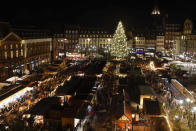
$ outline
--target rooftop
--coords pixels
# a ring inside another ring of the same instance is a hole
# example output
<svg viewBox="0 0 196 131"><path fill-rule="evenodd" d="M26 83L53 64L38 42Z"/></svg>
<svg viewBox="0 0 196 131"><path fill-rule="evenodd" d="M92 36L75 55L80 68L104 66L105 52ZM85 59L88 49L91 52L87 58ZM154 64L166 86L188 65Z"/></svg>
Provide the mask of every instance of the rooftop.
<svg viewBox="0 0 196 131"><path fill-rule="evenodd" d="M141 95L153 95L152 90L150 85L141 85L139 86L140 94Z"/></svg>
<svg viewBox="0 0 196 131"><path fill-rule="evenodd" d="M59 100L60 102L60 97L47 97L49 98L45 98L40 101L34 106L27 111L26 114L39 115L46 115L46 114L50 109L54 108L54 105L57 110L59 106L60 108L60 104Z"/></svg>
<svg viewBox="0 0 196 131"><path fill-rule="evenodd" d="M144 99L144 112L149 115L160 115L161 113L160 107L159 106L159 102L157 101L152 100L148 99Z"/></svg>

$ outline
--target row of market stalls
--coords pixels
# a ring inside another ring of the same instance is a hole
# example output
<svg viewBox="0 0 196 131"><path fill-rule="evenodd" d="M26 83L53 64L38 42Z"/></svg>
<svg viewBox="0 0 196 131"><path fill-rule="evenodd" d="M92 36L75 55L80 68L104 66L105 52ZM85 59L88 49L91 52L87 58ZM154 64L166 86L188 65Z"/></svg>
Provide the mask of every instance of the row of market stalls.
<svg viewBox="0 0 196 131"><path fill-rule="evenodd" d="M170 62L169 61L168 65L174 64L175 65L182 70L189 72L191 74L196 74L196 63L188 62L174 61Z"/></svg>
<svg viewBox="0 0 196 131"><path fill-rule="evenodd" d="M34 88L30 87L27 87L17 92L2 100L1 98L0 105L0 109L3 108L4 108L10 104L11 103L13 103L17 101L20 97L25 95L26 93L27 92L32 90Z"/></svg>

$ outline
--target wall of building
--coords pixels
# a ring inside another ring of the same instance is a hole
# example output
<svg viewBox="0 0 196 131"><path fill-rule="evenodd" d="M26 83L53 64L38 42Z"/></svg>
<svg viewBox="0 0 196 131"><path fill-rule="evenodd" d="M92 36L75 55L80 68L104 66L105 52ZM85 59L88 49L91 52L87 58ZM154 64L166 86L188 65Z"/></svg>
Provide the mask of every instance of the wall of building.
<svg viewBox="0 0 196 131"><path fill-rule="evenodd" d="M157 36L156 39L156 51L159 52L164 51L165 47L164 49L164 36Z"/></svg>
<svg viewBox="0 0 196 131"><path fill-rule="evenodd" d="M44 38L42 39L32 39L22 40L22 42L24 45L25 49L25 53L24 57L25 59L24 63L25 69L26 71L26 69L30 71L35 70L33 69L40 67L38 66L45 63L49 63L51 62L52 44L52 38Z"/></svg>
<svg viewBox="0 0 196 131"><path fill-rule="evenodd" d="M22 67L19 65L23 65L24 59L24 46L21 42L21 38L15 34L13 33L9 33L7 36L0 41L0 81L2 81L9 77L10 77L19 73L22 73L21 70Z"/></svg>
<svg viewBox="0 0 196 131"><path fill-rule="evenodd" d="M48 63L51 62L52 42L52 38L34 39L27 39L23 40L18 36L14 33L9 33L7 36L0 41L0 81L5 81L6 79L15 75L20 75L25 74L27 70L30 71L34 70L35 68L44 63Z"/></svg>
<svg viewBox="0 0 196 131"><path fill-rule="evenodd" d="M79 46L81 47L81 51L84 52L99 52L100 50L104 51L105 50L109 50L109 49L111 46L112 39L112 35L106 32L102 31L90 31L92 32L85 31L81 31L80 35L79 36Z"/></svg>
<svg viewBox="0 0 196 131"><path fill-rule="evenodd" d="M136 51L138 49L142 49L144 52L145 48L145 37L141 36L135 36L134 39L135 47Z"/></svg>

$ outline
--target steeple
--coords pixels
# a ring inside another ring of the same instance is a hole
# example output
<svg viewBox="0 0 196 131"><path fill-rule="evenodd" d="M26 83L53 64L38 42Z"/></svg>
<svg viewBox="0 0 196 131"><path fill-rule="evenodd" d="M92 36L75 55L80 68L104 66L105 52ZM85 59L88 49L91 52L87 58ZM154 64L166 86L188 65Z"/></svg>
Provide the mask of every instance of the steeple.
<svg viewBox="0 0 196 131"><path fill-rule="evenodd" d="M158 4L157 0L155 0L154 4L154 8L151 14L154 15L160 15L160 12L158 8Z"/></svg>

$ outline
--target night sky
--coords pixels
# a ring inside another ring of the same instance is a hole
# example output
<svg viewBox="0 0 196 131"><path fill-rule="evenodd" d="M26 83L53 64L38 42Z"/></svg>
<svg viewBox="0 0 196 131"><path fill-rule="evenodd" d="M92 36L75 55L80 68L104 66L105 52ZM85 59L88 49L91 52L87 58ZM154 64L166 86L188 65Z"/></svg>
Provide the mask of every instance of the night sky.
<svg viewBox="0 0 196 131"><path fill-rule="evenodd" d="M77 24L83 26L90 27L88 26L97 27L113 28L119 20L123 20L124 24L133 25L141 24L148 20L149 15L153 8L154 4L154 0L130 0L129 3L124 1L114 2L105 1L101 0L81 1L79 2L72 0L72 3L66 0L60 2L56 0L50 1L45 1L46 3L38 1L32 1L34 2L29 1L13 4L9 10L6 5L0 8L1 13L0 14L0 18L4 19L8 19L12 23L18 25L37 25L41 26L46 25L73 24ZM189 0L157 0L159 8L162 14L168 13L169 18L177 19L181 18L183 20L188 17L194 19L196 18L196 8L194 8L195 4ZM5 3L8 5L10 3Z"/></svg>

